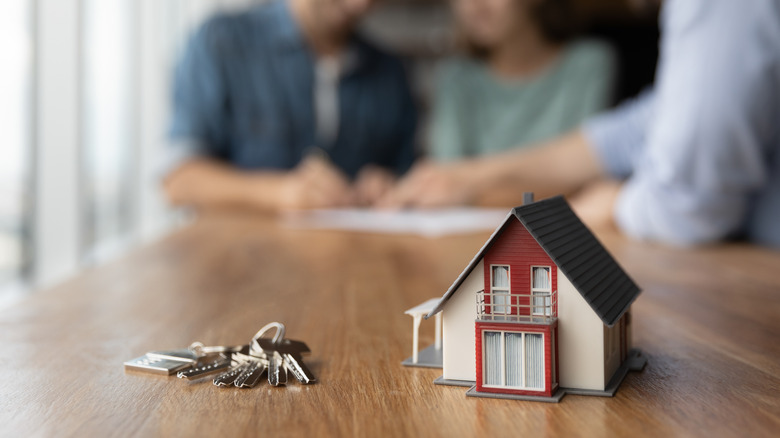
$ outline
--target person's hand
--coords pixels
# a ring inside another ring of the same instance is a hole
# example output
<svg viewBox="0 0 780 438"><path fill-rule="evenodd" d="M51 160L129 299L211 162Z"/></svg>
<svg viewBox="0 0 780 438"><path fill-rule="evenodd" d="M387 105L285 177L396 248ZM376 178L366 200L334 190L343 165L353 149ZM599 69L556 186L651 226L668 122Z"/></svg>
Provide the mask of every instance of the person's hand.
<svg viewBox="0 0 780 438"><path fill-rule="evenodd" d="M163 190L170 204L176 206L185 206L199 207L207 200L220 198L225 190L224 177L232 172L226 167L212 160L200 158L193 158L183 163L177 168L170 172L163 180Z"/></svg>
<svg viewBox="0 0 780 438"><path fill-rule="evenodd" d="M476 189L470 178L468 162L464 162L453 164L435 164L427 162L420 162L391 190L376 203L377 207L390 209L399 208L429 208L470 204L474 202L477 194Z"/></svg>
<svg viewBox="0 0 780 438"><path fill-rule="evenodd" d="M592 183L584 188L570 200L570 205L575 212L589 227L597 229L611 228L615 228L614 215L614 210L616 201L622 187L622 183L614 180L602 180Z"/></svg>
<svg viewBox="0 0 780 438"><path fill-rule="evenodd" d="M396 183L397 179L395 175L387 170L378 166L372 165L367 165L360 170L354 183L354 190L357 203L362 206L373 206L389 192Z"/></svg>
<svg viewBox="0 0 780 438"><path fill-rule="evenodd" d="M324 158L312 155L306 158L292 171L286 174L282 178L281 186L278 192L278 201L279 209L284 211L323 208L330 208L347 206L355 204L355 196L347 178L344 174Z"/></svg>

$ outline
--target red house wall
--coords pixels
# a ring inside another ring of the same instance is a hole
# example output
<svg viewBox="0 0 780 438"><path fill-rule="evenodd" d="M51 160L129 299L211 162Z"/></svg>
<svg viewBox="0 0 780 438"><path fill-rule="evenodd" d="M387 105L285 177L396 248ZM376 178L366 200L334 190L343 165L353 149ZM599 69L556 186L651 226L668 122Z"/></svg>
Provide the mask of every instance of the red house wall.
<svg viewBox="0 0 780 438"><path fill-rule="evenodd" d="M491 291L491 265L510 265L510 293L527 295L531 294L531 266L550 266L551 272L552 291L557 291L557 267L546 253L525 228L519 220L512 220L497 238L491 248L484 255L485 282L484 287L486 292ZM530 305L529 297L511 297L511 304ZM531 308L525 307L519 309L519 315L529 315ZM554 304L553 315L557 314L557 303ZM511 314L518 314L518 308L513 308Z"/></svg>
<svg viewBox="0 0 780 438"><path fill-rule="evenodd" d="M558 332L557 321L553 330L553 338L554 342L555 358L554 363L555 361L555 382L557 386L560 382L560 374L559 357L559 353L557 345L558 345Z"/></svg>
<svg viewBox="0 0 780 438"><path fill-rule="evenodd" d="M556 374L558 374L557 328L557 320L552 324L548 325L530 324L476 322L476 357L476 391L480 392L551 397L558 388L558 383L553 384L552 373L552 349L556 350L555 358L556 362ZM518 390L506 388L483 387L483 355L482 340L484 331L500 331L534 333L544 333L545 374L545 389L541 391Z"/></svg>

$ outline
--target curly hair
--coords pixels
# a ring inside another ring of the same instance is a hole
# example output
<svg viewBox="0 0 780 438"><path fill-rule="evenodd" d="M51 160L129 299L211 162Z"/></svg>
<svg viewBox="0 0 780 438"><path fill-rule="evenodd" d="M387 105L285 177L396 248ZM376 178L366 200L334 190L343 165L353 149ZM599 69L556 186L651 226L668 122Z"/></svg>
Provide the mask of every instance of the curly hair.
<svg viewBox="0 0 780 438"><path fill-rule="evenodd" d="M538 27L544 38L553 43L563 43L574 37L580 31L573 5L571 0L541 0L532 6L528 12ZM468 39L461 29L456 32L456 46L468 55L479 58L483 58L489 55L489 51L485 48L478 45Z"/></svg>

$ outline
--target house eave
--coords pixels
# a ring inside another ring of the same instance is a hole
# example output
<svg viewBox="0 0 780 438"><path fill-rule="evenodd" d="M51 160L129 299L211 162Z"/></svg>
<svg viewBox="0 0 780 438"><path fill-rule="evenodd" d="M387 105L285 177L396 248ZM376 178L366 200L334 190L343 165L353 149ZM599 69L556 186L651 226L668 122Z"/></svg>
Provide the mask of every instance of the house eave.
<svg viewBox="0 0 780 438"><path fill-rule="evenodd" d="M488 248L492 245L496 237L504 228L512 217L515 217L514 209L509 212L504 220L494 231L474 257L445 293L431 312L424 317L427 319L442 311L446 303L457 290L483 257Z"/></svg>

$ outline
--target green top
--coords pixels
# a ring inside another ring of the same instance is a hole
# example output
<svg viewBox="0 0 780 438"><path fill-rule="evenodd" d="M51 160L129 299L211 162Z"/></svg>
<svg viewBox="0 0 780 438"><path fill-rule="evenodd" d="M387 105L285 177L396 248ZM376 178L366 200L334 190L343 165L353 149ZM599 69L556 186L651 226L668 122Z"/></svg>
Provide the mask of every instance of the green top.
<svg viewBox="0 0 780 438"><path fill-rule="evenodd" d="M439 71L430 136L430 157L436 161L450 161L470 156L484 155L524 146L548 139L577 127L587 117L607 107L611 102L615 67L615 57L610 47L603 43L590 40L572 42L554 63L543 72L531 78L512 80L503 79L494 75L485 64L477 60L459 57L444 62Z"/></svg>

